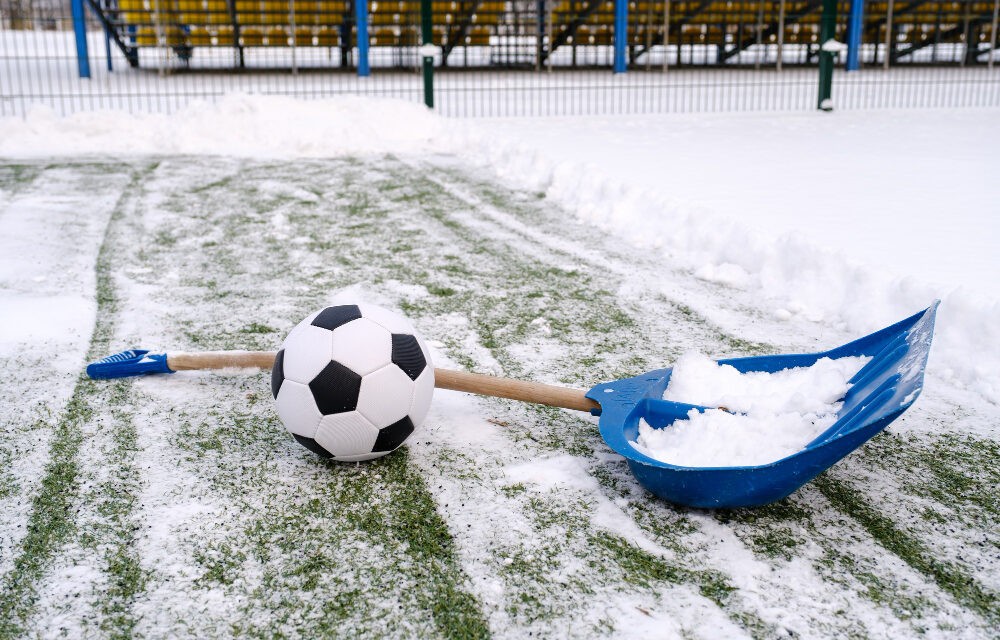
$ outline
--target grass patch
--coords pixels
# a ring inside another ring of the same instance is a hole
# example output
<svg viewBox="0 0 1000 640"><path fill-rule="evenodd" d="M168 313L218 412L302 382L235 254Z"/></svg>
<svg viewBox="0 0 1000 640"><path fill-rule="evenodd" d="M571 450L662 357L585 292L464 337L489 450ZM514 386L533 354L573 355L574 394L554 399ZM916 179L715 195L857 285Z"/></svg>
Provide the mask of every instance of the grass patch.
<svg viewBox="0 0 1000 640"><path fill-rule="evenodd" d="M996 491L1000 483L1000 442L963 434L949 433L928 436L922 441L907 441L892 432L885 432L885 437L873 439L866 450L871 455L894 467L919 469L929 471L914 478L915 483L910 490L913 495L928 496L945 505L964 504L973 509L957 509L962 517L978 519L975 524L982 526L995 526L1000 516L1000 492Z"/></svg>
<svg viewBox="0 0 1000 640"><path fill-rule="evenodd" d="M10 194L16 194L22 191L28 187L36 180L43 170L38 164L4 164L0 166L0 188Z"/></svg>
<svg viewBox="0 0 1000 640"><path fill-rule="evenodd" d="M626 582L641 587L650 587L657 583L686 584L696 585L700 594L717 605L754 638L774 637L776 630L753 613L740 609L733 600L737 590L723 573L710 570L694 570L671 564L620 538L604 532L600 532L588 538L592 544L606 551L622 572L622 577Z"/></svg>
<svg viewBox="0 0 1000 640"><path fill-rule="evenodd" d="M958 601L994 624L1000 622L1000 609L997 602L997 594L985 589L971 576L953 564L935 557L925 545L896 526L892 520L867 502L861 493L844 482L833 478L827 473L818 477L813 483L836 508L852 517L883 547L900 558L917 571L929 578Z"/></svg>
<svg viewBox="0 0 1000 640"><path fill-rule="evenodd" d="M794 499L789 497L774 503L751 509L720 510L713 512L714 517L721 523L732 525L736 534L757 553L772 558L790 560L794 557L799 546L806 542L806 527L810 526L811 513Z"/></svg>
<svg viewBox="0 0 1000 640"><path fill-rule="evenodd" d="M65 412L55 426L49 450L49 456L38 492L32 499L31 512L26 531L12 569L4 578L0 592L0 638L19 638L26 632L24 625L36 602L37 582L59 547L68 540L75 530L73 506L78 492L78 469L77 456L82 439L78 424L90 419L94 412L89 401L94 392L91 380L82 378L77 382Z"/></svg>
<svg viewBox="0 0 1000 640"><path fill-rule="evenodd" d="M11 571L3 580L0 603L0 638L17 637L25 631L24 625L36 602L37 583L61 546L81 531L76 520L80 471L78 456L83 439L81 426L93 420L99 408L106 404L120 404L127 393L124 381L100 386L82 374L77 381L66 409L55 426L39 491L33 499L26 533ZM116 437L116 450L123 455L115 469L119 470L113 491L101 496L107 500L97 506L104 516L111 518L114 533L121 543L113 546L106 558L111 587L107 598L101 604L106 617L101 627L113 636L130 634L134 621L127 611L128 602L142 589L142 576L131 542L134 531L129 514L134 503L133 491L137 482L136 471L128 463L129 452L134 450L134 428L126 415L118 413L124 420ZM135 173L117 202L110 218L96 263L97 320L90 342L89 361L101 357L108 351L118 304L112 281L111 266L115 228L120 222L143 177L153 170L156 165Z"/></svg>
<svg viewBox="0 0 1000 640"><path fill-rule="evenodd" d="M233 633L250 637L349 635L360 628L385 637L417 634L459 638L488 637L486 620L457 558L455 543L423 479L404 450L363 466L324 462L292 441L275 417L270 402L252 402L248 397L268 387L265 374L236 380L208 377L191 388L197 398L220 397L212 411L185 412L174 419L179 428L168 437L187 471L194 474L228 509L219 526L190 540L200 573L195 589L206 592L220 589L242 606ZM199 275L184 282L177 305L201 310L197 317L176 317L171 326L200 348L275 348L266 342L282 331L273 318L288 316L288 327L327 302L330 291L349 284L398 282L424 285L435 299L461 298L461 287L430 275L423 248L415 259L413 247L428 247L421 223L403 215L400 200L408 189L372 190L363 162L305 163L290 173L288 166L267 164L245 167L224 190L198 195L172 190L166 195L172 211L197 207L213 212L205 222L183 229L174 245L153 248L142 266L157 272L190 256L189 244L202 241L204 227L221 230L227 238L190 270ZM310 182L328 184L331 173L337 176L335 192L308 206L267 196L252 206L244 202L257 179L282 180L288 189L298 190ZM281 211L285 226L269 231L275 207ZM270 232L298 239L271 244ZM400 252L398 238L404 238L410 250ZM220 301L219 290L230 293Z"/></svg>
<svg viewBox="0 0 1000 640"><path fill-rule="evenodd" d="M210 463L220 470L214 481L231 495L234 509L247 515L239 533L199 548L196 557L204 572L197 584L204 589L219 586L240 592L242 577L255 566L265 567L263 581L241 618L250 619L262 610L267 612L262 623L239 627L239 634L251 637L273 637L283 635L339 635L338 628L362 628L378 618L388 636L402 634L409 624L429 625L438 636L448 638L484 638L490 635L478 601L467 591L467 579L458 562L453 538L438 513L422 477L414 470L405 448L361 467L306 457L316 471L307 498L283 506L276 494L267 513L250 516L254 507L241 501L240 494L258 495L261 487L274 483L274 471L268 463L244 470L235 483L233 466L245 457L213 456ZM197 455L216 448L200 445L199 438L217 439L221 434L206 426L179 436ZM261 442L235 436L231 426L223 426L223 451L256 450ZM388 611L383 608L397 601L406 613ZM371 594L394 594L388 600ZM238 430L246 432L246 421Z"/></svg>

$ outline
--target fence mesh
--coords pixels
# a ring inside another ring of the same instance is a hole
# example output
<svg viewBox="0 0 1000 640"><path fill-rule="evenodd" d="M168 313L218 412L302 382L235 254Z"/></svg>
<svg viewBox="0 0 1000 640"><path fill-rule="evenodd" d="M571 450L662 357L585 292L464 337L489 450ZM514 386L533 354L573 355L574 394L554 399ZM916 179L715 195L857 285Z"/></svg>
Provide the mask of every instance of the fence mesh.
<svg viewBox="0 0 1000 640"><path fill-rule="evenodd" d="M616 4L613 0L432 0L436 108L446 115L481 116L592 114L693 111L798 110L816 108L821 0L638 0L627 2L620 51L625 73L614 73ZM68 0L0 0L0 114L22 114L38 103L65 113L96 108L172 111L195 99L212 99L232 91L316 98L344 94L378 95L422 102L419 0L370 1L363 16L371 75L359 78L363 39L358 37L358 8L349 0L84 0L89 79L81 79L72 12ZM840 50L832 89L835 108L987 106L1000 104L1000 70L995 68L998 0L935 2L863 2L856 71L843 71L846 51ZM850 41L850 1L838 4L837 42Z"/></svg>

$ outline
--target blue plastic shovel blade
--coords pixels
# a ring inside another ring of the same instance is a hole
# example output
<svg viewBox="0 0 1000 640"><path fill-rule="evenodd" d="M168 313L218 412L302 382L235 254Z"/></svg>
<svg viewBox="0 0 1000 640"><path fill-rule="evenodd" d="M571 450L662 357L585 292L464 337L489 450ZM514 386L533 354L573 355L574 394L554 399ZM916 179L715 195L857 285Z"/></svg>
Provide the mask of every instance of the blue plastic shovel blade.
<svg viewBox="0 0 1000 640"><path fill-rule="evenodd" d="M822 357L870 356L871 360L854 378L834 424L800 451L767 465L723 467L682 467L658 461L643 454L631 445L637 438L640 417L655 428L669 428L677 419L685 419L692 408L708 409L660 399L670 380L671 369L655 370L640 376L597 385L586 394L601 405L600 432L609 447L626 458L632 472L642 485L656 495L671 502L693 507L724 508L763 505L786 497L881 431L913 403L922 389L924 373L933 335L935 315L939 302L935 301L929 308L902 321L859 339L826 352L750 357L720 360L742 372L755 371L775 372L792 367L810 366Z"/></svg>

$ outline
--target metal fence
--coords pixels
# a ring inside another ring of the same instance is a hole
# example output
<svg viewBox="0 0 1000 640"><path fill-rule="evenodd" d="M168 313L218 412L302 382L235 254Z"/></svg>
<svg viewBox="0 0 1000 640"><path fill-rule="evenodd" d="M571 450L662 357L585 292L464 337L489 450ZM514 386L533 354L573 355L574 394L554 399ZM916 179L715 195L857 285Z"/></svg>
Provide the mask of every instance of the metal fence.
<svg viewBox="0 0 1000 640"><path fill-rule="evenodd" d="M357 94L427 101L422 71L425 55L433 58L433 101L436 109L447 115L496 116L752 110L800 110L817 108L820 61L827 54L834 62L831 104L836 108L1000 106L1000 69L996 69L998 0L825 2L837 12L823 34L823 0L425 0L426 20L418 0L140 0L0 0L0 115L22 114L42 103L62 113L99 108L172 111L195 99L211 99L232 91L312 97Z"/></svg>

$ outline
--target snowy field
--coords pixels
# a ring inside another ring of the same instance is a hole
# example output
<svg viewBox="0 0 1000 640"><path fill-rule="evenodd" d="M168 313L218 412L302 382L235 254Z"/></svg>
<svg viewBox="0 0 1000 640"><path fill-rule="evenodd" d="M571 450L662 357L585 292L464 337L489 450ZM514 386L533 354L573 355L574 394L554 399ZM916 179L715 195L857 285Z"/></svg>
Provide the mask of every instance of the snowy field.
<svg viewBox="0 0 1000 640"><path fill-rule="evenodd" d="M995 205L999 192L983 154L997 147L997 111L915 112L463 122L441 119L411 104L356 98L320 101L234 96L167 116L85 113L62 119L44 110L0 124L0 637L188 637L758 637L989 638L997 635L1000 586L1000 374ZM428 420L402 450L371 464L325 463L292 440L274 415L267 373L197 373L98 384L79 377L86 361L133 345L159 350L274 349L301 317L330 302L355 299L400 309L427 338L439 366L582 387L668 365L692 350L718 356L813 351L837 345L943 300L923 395L893 426L791 497L769 507L715 512L674 507L647 494L600 438L594 418L573 412L438 390ZM874 257L865 242L829 221L840 214L853 226L895 231L896 246ZM746 151L738 167L712 164L710 150ZM859 143L885 134L887 152ZM956 228L967 230L965 244L945 241ZM943 266L922 272L921 259Z"/></svg>

